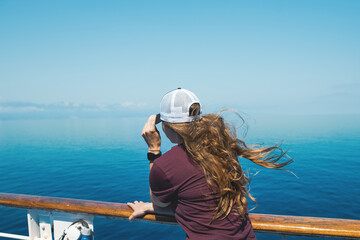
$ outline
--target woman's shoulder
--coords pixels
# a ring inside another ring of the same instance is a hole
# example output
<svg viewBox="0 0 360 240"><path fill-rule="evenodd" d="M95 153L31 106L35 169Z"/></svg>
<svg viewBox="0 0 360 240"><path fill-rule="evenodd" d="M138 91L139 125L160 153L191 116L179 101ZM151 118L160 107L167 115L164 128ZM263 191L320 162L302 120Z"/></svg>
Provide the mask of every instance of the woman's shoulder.
<svg viewBox="0 0 360 240"><path fill-rule="evenodd" d="M155 164L162 169L165 170L170 168L171 169L175 168L179 170L183 168L191 169L193 166L193 162L183 146L181 145L176 145L166 152L160 157L155 160L154 163Z"/></svg>
<svg viewBox="0 0 360 240"><path fill-rule="evenodd" d="M161 157L161 159L177 159L177 158L181 159L186 158L188 157L184 147L181 145L177 145L175 146L174 146L168 151L164 153Z"/></svg>

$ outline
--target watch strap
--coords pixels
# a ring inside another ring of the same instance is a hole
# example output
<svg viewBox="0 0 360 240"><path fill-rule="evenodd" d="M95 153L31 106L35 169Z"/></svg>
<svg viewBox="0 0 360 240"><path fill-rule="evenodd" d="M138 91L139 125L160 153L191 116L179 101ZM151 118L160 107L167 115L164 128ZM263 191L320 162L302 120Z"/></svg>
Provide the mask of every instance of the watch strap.
<svg viewBox="0 0 360 240"><path fill-rule="evenodd" d="M151 153L153 152L148 152L147 155L148 160L151 162L152 162L156 159L160 157L162 154L161 152L157 154Z"/></svg>

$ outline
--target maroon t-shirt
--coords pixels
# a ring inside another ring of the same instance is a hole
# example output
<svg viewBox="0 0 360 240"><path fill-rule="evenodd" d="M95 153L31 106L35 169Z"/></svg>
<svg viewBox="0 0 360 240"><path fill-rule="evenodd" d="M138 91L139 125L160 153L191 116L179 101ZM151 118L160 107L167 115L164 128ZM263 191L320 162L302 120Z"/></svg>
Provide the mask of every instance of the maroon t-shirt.
<svg viewBox="0 0 360 240"><path fill-rule="evenodd" d="M203 172L199 166L191 160L189 156L181 145L174 147L159 158L155 160L150 173L149 179L152 192L163 203L171 202L176 220L186 233L186 239L195 240L201 239L212 240L225 240L256 239L248 214L245 215L245 219L243 221L240 216L236 215L234 210L224 219L211 222L213 215L213 210L220 197L212 193L206 182Z"/></svg>

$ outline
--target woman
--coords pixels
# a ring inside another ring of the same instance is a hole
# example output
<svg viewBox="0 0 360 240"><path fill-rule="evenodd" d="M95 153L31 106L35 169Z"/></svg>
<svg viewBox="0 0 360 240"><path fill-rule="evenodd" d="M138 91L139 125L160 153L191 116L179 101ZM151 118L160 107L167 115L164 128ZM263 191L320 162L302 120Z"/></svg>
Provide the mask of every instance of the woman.
<svg viewBox="0 0 360 240"><path fill-rule="evenodd" d="M153 212L164 213L172 213L181 227L186 231L186 239L256 239L248 214L247 203L247 196L255 201L246 188L249 181L239 164L238 157L246 158L259 165L269 168L277 169L289 164L292 160L282 163L276 163L286 154L277 146L265 148L260 147L250 148L241 140L237 139L235 129L225 122L221 116L213 114L201 115L201 105L199 99L190 91L183 89L177 89L166 94L163 98L160 105L160 118L162 122L162 129L171 142L177 144L169 151L162 155L160 149L161 141L159 133L155 125L157 121L155 115L150 116L143 129L142 134L149 148L148 157L150 161L150 173L151 203L137 202L127 204L134 210L129 219ZM276 148L282 151L281 155L274 155Z"/></svg>

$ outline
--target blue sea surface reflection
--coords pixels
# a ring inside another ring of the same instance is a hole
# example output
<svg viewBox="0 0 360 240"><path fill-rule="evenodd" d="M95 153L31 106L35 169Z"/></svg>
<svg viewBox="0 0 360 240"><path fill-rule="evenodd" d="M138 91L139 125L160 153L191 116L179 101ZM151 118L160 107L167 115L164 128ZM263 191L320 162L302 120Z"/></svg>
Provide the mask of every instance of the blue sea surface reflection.
<svg viewBox="0 0 360 240"><path fill-rule="evenodd" d="M146 159L146 146L140 135L145 118L133 118L85 119L18 120L0 121L0 192L85 199L125 203L129 201L140 200L149 201L148 170L148 163ZM249 174L253 177L251 183L251 193L257 198L258 206L253 212L260 213L341 218L360 219L360 176L357 172L360 167L360 127L353 122L358 122L359 117L343 117L329 121L327 117L302 117L302 120L291 118L276 122L258 120L256 124L251 123L247 139L249 144L263 143L267 145L283 142L283 146L295 161L288 169L295 173L298 177L284 171L276 171L262 168L245 159L239 159L244 170L249 170ZM95 218L95 238L104 240L109 239L185 239L185 234L179 226L172 226L142 222L130 222L123 220ZM0 207L0 231L27 235L26 210ZM277 235L257 234L259 239L282 239ZM163 134L163 152L171 148L170 143ZM250 208L255 205L250 202Z"/></svg>

